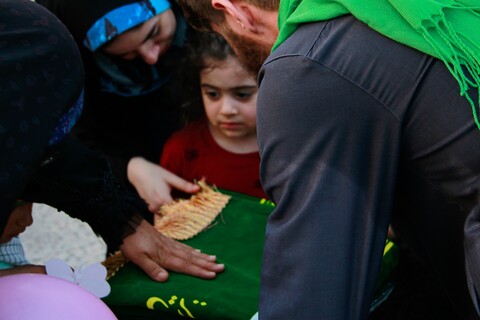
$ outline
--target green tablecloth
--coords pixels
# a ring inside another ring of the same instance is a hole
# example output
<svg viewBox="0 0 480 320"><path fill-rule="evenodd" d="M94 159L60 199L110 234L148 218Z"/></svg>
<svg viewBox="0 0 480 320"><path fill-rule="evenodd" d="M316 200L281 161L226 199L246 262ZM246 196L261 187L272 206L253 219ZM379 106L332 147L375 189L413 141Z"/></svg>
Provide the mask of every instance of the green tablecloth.
<svg viewBox="0 0 480 320"><path fill-rule="evenodd" d="M257 312L258 306L259 282L266 220L274 207L271 202L239 194L223 191L233 197L209 229L184 242L204 252L217 255L218 262L225 264L226 269L213 280L204 280L181 274L170 272L169 280L164 283L153 282L143 271L129 262L115 274L109 281L112 290L110 295L103 299L119 319L157 319L168 320L190 318L199 319L248 320ZM396 263L395 259L385 259L387 268L383 270L383 274L388 275ZM395 253L391 248L385 252L390 255ZM381 275L383 284L386 277Z"/></svg>

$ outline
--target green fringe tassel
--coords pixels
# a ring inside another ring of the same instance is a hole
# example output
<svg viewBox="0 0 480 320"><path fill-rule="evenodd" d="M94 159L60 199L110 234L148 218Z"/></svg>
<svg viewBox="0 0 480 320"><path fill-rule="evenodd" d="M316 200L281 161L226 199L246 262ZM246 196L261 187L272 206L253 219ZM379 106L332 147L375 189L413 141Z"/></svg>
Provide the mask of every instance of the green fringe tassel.
<svg viewBox="0 0 480 320"><path fill-rule="evenodd" d="M455 31L451 24L447 21L443 13L437 22L433 22L434 30L443 40L443 46L438 43L431 35L431 29L430 31L424 26L421 34L437 53L439 57L443 60L446 66L459 85L460 89L460 95L465 97L471 106L473 117L478 129L480 129L480 122L478 116L480 108L480 59L471 48L475 48L479 53L480 47L463 34ZM468 92L472 88L477 88L478 98L476 104ZM461 9L469 9L467 8L455 7Z"/></svg>

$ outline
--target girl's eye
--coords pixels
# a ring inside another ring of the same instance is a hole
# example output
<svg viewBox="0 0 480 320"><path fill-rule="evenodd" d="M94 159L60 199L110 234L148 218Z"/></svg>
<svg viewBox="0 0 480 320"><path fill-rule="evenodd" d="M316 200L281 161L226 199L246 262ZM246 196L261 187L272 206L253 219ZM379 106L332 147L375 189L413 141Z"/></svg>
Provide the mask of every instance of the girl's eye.
<svg viewBox="0 0 480 320"><path fill-rule="evenodd" d="M239 100L247 100L251 98L253 94L252 92L242 91L238 91L240 92L236 92L235 95Z"/></svg>
<svg viewBox="0 0 480 320"><path fill-rule="evenodd" d="M219 95L217 91L209 90L208 90L204 92L205 95L212 99L215 99L219 97Z"/></svg>

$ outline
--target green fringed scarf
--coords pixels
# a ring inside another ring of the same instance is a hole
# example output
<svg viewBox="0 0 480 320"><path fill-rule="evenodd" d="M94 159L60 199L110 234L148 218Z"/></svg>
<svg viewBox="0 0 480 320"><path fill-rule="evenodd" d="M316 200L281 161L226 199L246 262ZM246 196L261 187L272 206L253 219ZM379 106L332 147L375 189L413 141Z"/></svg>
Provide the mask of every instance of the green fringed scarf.
<svg viewBox="0 0 480 320"><path fill-rule="evenodd" d="M303 23L326 20L350 13L378 32L396 41L443 60L446 66L458 83L460 88L460 95L465 97L470 103L476 125L480 130L480 123L478 118L480 99L480 0L281 0L279 12L279 36L275 44L274 49L284 41ZM471 88L475 88L479 94L479 100L474 102L468 92Z"/></svg>

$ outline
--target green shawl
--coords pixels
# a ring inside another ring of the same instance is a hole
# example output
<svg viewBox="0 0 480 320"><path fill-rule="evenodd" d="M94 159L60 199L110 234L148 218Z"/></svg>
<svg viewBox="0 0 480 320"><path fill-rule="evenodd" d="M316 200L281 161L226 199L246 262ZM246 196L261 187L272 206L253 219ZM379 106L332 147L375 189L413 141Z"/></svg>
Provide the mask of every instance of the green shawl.
<svg viewBox="0 0 480 320"><path fill-rule="evenodd" d="M350 13L378 32L394 40L442 60L459 85L460 89L460 95L465 97L470 103L476 125L480 130L480 123L478 117L478 107L480 103L480 93L478 102L473 101L468 91L472 88L480 89L480 0L281 0L279 11L279 36L275 44L274 49L284 41L303 23L326 20Z"/></svg>

